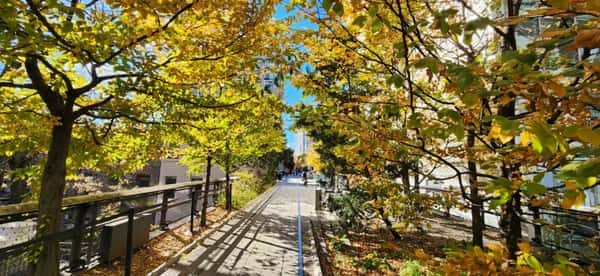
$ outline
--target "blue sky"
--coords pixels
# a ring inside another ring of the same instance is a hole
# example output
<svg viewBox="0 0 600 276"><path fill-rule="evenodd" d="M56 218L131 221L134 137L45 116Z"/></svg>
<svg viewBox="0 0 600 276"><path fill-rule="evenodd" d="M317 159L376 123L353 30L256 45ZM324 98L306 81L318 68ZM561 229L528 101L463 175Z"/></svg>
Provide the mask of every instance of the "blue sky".
<svg viewBox="0 0 600 276"><path fill-rule="evenodd" d="M289 105L294 105L300 102L311 103L315 101L310 97L304 98L301 89L298 88L292 85L289 80L286 80L284 84L284 101ZM289 113L283 115L286 140L288 147L294 149L295 141L295 133L288 129L293 125L293 121ZM289 16L293 16L296 12L296 9L288 12L285 7L288 1L284 1L284 3L280 4L277 8L276 12L274 16L275 19L282 19ZM315 28L315 26L309 22L305 20L293 24L291 27L293 29L308 29Z"/></svg>

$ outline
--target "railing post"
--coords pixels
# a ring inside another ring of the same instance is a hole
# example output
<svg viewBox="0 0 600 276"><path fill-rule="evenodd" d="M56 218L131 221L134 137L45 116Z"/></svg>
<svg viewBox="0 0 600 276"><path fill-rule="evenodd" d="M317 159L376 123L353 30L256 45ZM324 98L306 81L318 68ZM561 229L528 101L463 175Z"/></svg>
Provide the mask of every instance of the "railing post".
<svg viewBox="0 0 600 276"><path fill-rule="evenodd" d="M196 212L197 200L196 202L197 196L197 191L196 187L192 187L191 190L192 200L191 204L190 217L190 233L193 235L195 233L194 228L194 216Z"/></svg>
<svg viewBox="0 0 600 276"><path fill-rule="evenodd" d="M127 237L126 244L126 251L125 262L124 266L125 276L130 276L131 274L131 267L133 248L132 249L133 229L134 219L135 209L130 207L128 211Z"/></svg>
<svg viewBox="0 0 600 276"><path fill-rule="evenodd" d="M88 208L87 204L77 207L75 216L74 227L75 231L72 239L70 255L69 266L69 270L72 272L82 270L82 266L84 262L81 258L81 248L83 237L83 233L85 230L85 216L87 212Z"/></svg>
<svg viewBox="0 0 600 276"><path fill-rule="evenodd" d="M94 238L96 225L97 221L98 211L98 207L97 203L94 203L91 208L90 213L91 218L90 225L90 234L88 238L87 245L87 255L86 259L88 264L90 263L94 252L93 253Z"/></svg>
<svg viewBox="0 0 600 276"><path fill-rule="evenodd" d="M167 230L169 229L166 221L166 217L168 208L168 195L169 191L163 191L163 195L162 199L161 210L160 225L161 229L166 231Z"/></svg>
<svg viewBox="0 0 600 276"><path fill-rule="evenodd" d="M541 244L542 244L542 236L541 225L539 224L540 216L540 212L539 207L532 207L533 217L534 236L532 240L536 243Z"/></svg>
<svg viewBox="0 0 600 276"><path fill-rule="evenodd" d="M218 199L218 194L220 187L220 182L216 181L218 182L213 182L212 186L213 186L211 191L212 193L212 202L211 206L216 206L216 203Z"/></svg>

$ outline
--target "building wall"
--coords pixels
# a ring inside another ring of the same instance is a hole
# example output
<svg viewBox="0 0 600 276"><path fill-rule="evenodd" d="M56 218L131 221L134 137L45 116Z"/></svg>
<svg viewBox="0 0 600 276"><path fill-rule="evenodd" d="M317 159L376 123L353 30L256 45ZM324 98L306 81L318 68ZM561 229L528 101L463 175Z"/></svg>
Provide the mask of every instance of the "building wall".
<svg viewBox="0 0 600 276"><path fill-rule="evenodd" d="M190 178L187 167L178 164L179 159L163 159L161 161L160 172L159 185L166 184L166 177L176 177L176 183L189 182Z"/></svg>
<svg viewBox="0 0 600 276"><path fill-rule="evenodd" d="M158 183L160 185L166 184L166 177L176 177L176 183L180 183L187 182L194 180L204 180L205 175L191 175L187 167L183 165L179 164L179 159L162 159L161 162L160 171L160 175ZM211 182L225 177L225 173L217 166L213 165L211 169Z"/></svg>
<svg viewBox="0 0 600 276"><path fill-rule="evenodd" d="M298 156L309 153L310 148L312 142L306 134L305 132L297 132L296 135L295 143L294 156Z"/></svg>

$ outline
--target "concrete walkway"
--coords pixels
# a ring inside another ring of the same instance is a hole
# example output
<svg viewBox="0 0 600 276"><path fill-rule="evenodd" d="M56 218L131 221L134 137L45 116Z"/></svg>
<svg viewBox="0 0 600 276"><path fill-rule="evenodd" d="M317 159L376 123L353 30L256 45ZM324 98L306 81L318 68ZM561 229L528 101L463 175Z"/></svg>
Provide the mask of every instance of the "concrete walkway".
<svg viewBox="0 0 600 276"><path fill-rule="evenodd" d="M165 271L162 275L301 275L320 275L318 261L316 256L309 218L315 215L314 206L314 182L304 187L300 177L290 177L285 181L281 182L244 209L240 211L211 234L203 239L196 248L186 255L181 257L178 262ZM302 266L299 266L299 245L298 216L300 212L302 235Z"/></svg>

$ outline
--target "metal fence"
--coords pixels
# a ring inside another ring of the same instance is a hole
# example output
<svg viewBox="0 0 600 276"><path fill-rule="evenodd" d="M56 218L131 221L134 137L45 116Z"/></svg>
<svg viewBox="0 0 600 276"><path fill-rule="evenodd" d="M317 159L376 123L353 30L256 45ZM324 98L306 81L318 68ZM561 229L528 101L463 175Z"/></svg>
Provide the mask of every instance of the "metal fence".
<svg viewBox="0 0 600 276"><path fill-rule="evenodd" d="M540 208L523 206L523 223L525 227L524 232L530 240L542 246L553 249L560 249L579 253L587 257L591 257L595 258L586 260L594 262L600 261L600 253L588 244L600 235L600 214L598 213L576 210L567 210L560 208ZM483 226L486 228L494 228L498 230L499 226L496 222L500 219L500 214L496 210L490 209L486 203L482 209ZM325 190L325 194L330 194L345 193L344 189L347 185L341 181L339 175L336 179L336 185ZM457 192L449 190L429 187L420 187L419 192L433 195L450 192ZM328 179L322 179L321 185L329 186ZM449 211L444 209L442 206L438 206L438 210L445 213ZM457 202L465 207L468 207L465 200Z"/></svg>
<svg viewBox="0 0 600 276"><path fill-rule="evenodd" d="M59 239L60 255L60 270L67 272L76 272L87 268L92 264L108 261L102 259L102 230L110 223L121 222L127 225L127 234L125 264L125 271L127 271L131 263L132 244L134 239L134 224L143 216L152 216L152 222L156 227L165 230L173 223L189 216L190 233L196 229L193 218L198 216L199 203L202 203L204 193L208 192L207 206L215 205L218 195L225 190L225 180L212 181L207 188L204 181L198 181L133 189L124 191L69 197L63 200L61 214L60 231L51 235L36 236L35 232L37 216L37 203L33 202L12 205L0 206L0 275L28 275L36 258L37 249L46 241L53 239Z"/></svg>

